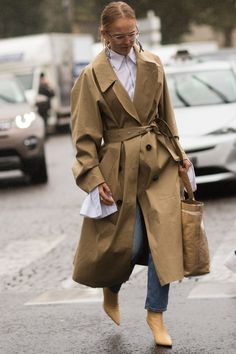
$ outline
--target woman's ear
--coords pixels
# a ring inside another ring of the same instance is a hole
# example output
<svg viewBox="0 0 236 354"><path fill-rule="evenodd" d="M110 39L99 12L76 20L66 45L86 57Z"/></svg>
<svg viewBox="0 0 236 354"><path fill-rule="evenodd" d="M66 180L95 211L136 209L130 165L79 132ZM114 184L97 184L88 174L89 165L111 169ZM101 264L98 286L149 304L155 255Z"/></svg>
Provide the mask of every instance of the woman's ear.
<svg viewBox="0 0 236 354"><path fill-rule="evenodd" d="M107 46L109 43L109 37L106 31L105 30L101 30L101 38L105 45Z"/></svg>

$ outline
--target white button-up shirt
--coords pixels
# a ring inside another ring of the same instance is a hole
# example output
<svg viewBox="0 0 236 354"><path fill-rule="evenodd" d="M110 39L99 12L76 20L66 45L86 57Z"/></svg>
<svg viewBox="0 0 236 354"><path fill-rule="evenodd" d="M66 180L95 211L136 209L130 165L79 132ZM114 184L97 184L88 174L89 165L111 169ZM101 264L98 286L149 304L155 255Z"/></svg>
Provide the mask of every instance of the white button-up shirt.
<svg viewBox="0 0 236 354"><path fill-rule="evenodd" d="M128 93L131 99L133 100L135 88L136 76L137 67L136 62L136 55L134 49L132 48L127 56L124 56L117 53L111 50L110 51L110 56L109 58L112 66L119 80L122 84Z"/></svg>

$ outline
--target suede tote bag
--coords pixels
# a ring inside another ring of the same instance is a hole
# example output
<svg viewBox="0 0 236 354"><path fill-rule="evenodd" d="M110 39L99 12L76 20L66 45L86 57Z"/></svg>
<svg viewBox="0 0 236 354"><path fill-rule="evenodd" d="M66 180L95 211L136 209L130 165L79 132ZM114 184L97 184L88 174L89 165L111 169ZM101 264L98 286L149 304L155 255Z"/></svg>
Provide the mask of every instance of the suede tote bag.
<svg viewBox="0 0 236 354"><path fill-rule="evenodd" d="M185 189L187 190L188 198L182 200L181 203L182 230L183 244L184 277L204 275L210 272L210 261L208 243L204 226L203 217L203 213L204 203L195 200L191 185L187 173L181 176Z"/></svg>
<svg viewBox="0 0 236 354"><path fill-rule="evenodd" d="M183 254L184 276L186 277L203 275L210 272L210 261L208 243L203 221L203 211L204 205L201 201L196 201L194 195L190 181L187 173L185 173L180 176L188 196L188 197L181 201L182 234L183 250ZM169 137L180 159L180 164L183 160L183 155L168 124L163 119L157 119L158 125L162 133Z"/></svg>

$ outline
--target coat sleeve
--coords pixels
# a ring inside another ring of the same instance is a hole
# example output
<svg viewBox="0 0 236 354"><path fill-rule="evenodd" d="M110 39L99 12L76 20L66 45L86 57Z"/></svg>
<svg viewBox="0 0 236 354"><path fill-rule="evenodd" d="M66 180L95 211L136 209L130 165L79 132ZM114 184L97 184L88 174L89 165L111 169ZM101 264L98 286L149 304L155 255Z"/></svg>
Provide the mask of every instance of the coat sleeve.
<svg viewBox="0 0 236 354"><path fill-rule="evenodd" d="M88 193L98 185L104 182L104 179L99 167L99 162L97 153L101 145L103 133L103 126L98 103L98 97L99 93L93 80L92 75L85 71L83 71L73 87L71 95L71 122L72 138L76 151L76 158L72 168L73 173L77 184L80 188Z"/></svg>
<svg viewBox="0 0 236 354"><path fill-rule="evenodd" d="M187 156L180 144L179 139L178 131L177 127L174 113L170 96L164 71L164 68L163 70L163 90L160 99L158 107L158 110L160 118L164 119L169 126L172 132L172 133L175 137L177 143L179 147L182 152L184 160L185 159L187 159Z"/></svg>

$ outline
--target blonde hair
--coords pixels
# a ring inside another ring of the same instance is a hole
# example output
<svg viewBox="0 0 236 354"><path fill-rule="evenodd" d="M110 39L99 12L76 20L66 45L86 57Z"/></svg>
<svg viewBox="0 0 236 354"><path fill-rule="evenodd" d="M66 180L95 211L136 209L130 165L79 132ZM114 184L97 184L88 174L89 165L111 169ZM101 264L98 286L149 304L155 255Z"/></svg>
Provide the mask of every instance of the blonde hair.
<svg viewBox="0 0 236 354"><path fill-rule="evenodd" d="M104 42L105 40L102 34L102 31L108 31L111 24L115 22L118 18L136 19L136 17L134 9L126 3L122 1L113 1L106 5L101 15L100 22L100 32L101 38Z"/></svg>

